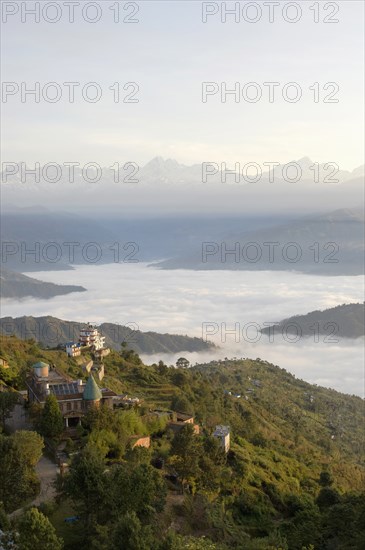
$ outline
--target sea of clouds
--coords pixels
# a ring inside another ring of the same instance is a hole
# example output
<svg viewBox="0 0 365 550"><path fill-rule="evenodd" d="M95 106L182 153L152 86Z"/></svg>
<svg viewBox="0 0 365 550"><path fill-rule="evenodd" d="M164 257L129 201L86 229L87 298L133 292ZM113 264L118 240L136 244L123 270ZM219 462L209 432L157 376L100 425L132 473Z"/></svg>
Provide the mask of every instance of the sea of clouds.
<svg viewBox="0 0 365 550"><path fill-rule="evenodd" d="M265 323L274 323L293 315L363 300L363 277L329 277L306 275L288 272L199 271L181 270L166 271L152 268L143 263L77 266L73 271L38 272L29 275L41 280L61 284L76 284L86 287L88 292L76 293L47 300L27 299L21 301L3 300L1 315L16 317L27 315L38 316L51 315L62 319L83 322L134 323L141 330L201 337L212 332L208 338L220 347L207 352L184 354L192 364L228 357L260 357L284 368L304 380L352 394L364 395L363 339L349 340L333 336L326 339L321 335L316 343L315 337L301 338L294 343L275 335L273 343L264 334L258 339L255 327L263 327ZM173 365L180 354L163 354L142 356L148 364L161 359Z"/></svg>

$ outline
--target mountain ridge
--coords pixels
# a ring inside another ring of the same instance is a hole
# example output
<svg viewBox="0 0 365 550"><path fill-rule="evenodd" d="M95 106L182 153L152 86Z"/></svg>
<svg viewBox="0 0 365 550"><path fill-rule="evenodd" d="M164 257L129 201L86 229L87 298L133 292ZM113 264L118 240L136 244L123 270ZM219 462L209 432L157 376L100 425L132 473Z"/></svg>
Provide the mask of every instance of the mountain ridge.
<svg viewBox="0 0 365 550"><path fill-rule="evenodd" d="M313 333L336 337L337 336L345 338L359 338L365 336L365 307L364 303L352 303L350 304L344 304L322 310L315 310L308 313L295 315L283 320L276 324L259 330L264 334L272 334L279 331L292 334L297 334L299 329L301 335L306 336L313 336Z"/></svg>
<svg viewBox="0 0 365 550"><path fill-rule="evenodd" d="M207 164L219 166L216 173L209 175L209 182L221 182L225 173L229 182L234 177L233 164L223 162L219 163L214 161L189 164L184 163L172 158L165 158L161 156L155 156L144 164L130 163L138 166L138 179L143 183L152 184L163 183L161 184L202 183L202 165ZM283 179L282 174L295 164L301 171L300 179L314 181L314 165L320 178L331 183L337 183L336 178L340 184L352 179L365 176L365 165L360 165L351 170L336 169L336 163L330 162L321 163L312 161L307 155L300 158L282 163L268 163L259 165L262 173L261 177L265 180L271 177L278 180ZM3 171L0 175L2 185L25 185L21 175L23 168L21 163L17 163L14 175L9 176ZM63 177L51 185L75 185L75 181L78 185L83 179L82 169L78 167L74 168L74 181L69 182ZM103 180L112 183L114 179L114 172L107 167L101 167L103 174ZM42 170L40 167L40 182L31 182L32 187L40 189L44 183L49 184L46 180L42 183ZM244 167L248 161L247 159L240 162L240 168ZM120 167L120 175L125 179L124 169ZM271 169L267 164L276 164ZM295 179L294 175L288 176L289 179ZM248 176L246 184L250 182L250 176ZM226 169L221 168L227 164ZM251 160L248 164L253 164ZM124 167L123 163L119 165Z"/></svg>
<svg viewBox="0 0 365 550"><path fill-rule="evenodd" d="M17 272L1 268L0 273L0 298L5 298L18 300L29 297L44 299L49 299L57 296L69 294L75 292L85 292L86 288L76 285L63 285L47 282L32 278Z"/></svg>
<svg viewBox="0 0 365 550"><path fill-rule="evenodd" d="M128 347L139 353L147 354L202 351L214 348L214 344L207 342L202 339L185 335L163 334L151 331L141 332L136 323L128 323L131 326L105 322L98 325L99 332L106 337L105 345L113 349L120 350L121 343L126 342ZM32 338L46 346L53 347L72 341L77 341L80 329L86 326L85 322L66 321L52 316L35 317L31 316L24 316L19 318L6 317L0 318L0 333L6 336L13 335L24 340Z"/></svg>
<svg viewBox="0 0 365 550"><path fill-rule="evenodd" d="M364 217L361 209L342 208L316 216L304 216L287 223L257 230L222 234L215 242L201 243L200 249L195 249L194 255L179 256L151 264L154 267L165 269L186 269L207 270L211 269L250 270L287 270L320 275L363 275L364 265L362 258L364 250ZM255 250L249 255L249 247Z"/></svg>

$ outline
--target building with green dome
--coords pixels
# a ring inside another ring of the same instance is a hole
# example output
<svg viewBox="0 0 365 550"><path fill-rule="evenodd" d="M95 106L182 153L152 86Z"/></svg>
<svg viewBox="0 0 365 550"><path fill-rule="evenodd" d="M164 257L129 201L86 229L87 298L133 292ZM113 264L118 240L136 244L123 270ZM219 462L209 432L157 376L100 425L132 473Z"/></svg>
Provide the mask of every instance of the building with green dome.
<svg viewBox="0 0 365 550"><path fill-rule="evenodd" d="M83 394L83 400L87 402L88 405L98 405L103 398L102 393L94 378L92 374L90 374L85 386Z"/></svg>
<svg viewBox="0 0 365 550"><path fill-rule="evenodd" d="M99 407L101 404L112 409L114 399L118 397L116 393L107 388L100 388L91 373L86 382L80 379L75 381L58 370L55 366L39 361L33 365L32 371L27 380L28 399L30 403L37 403L44 406L48 395L53 394L56 398L65 421L65 428L75 427L80 423L81 419L91 407Z"/></svg>

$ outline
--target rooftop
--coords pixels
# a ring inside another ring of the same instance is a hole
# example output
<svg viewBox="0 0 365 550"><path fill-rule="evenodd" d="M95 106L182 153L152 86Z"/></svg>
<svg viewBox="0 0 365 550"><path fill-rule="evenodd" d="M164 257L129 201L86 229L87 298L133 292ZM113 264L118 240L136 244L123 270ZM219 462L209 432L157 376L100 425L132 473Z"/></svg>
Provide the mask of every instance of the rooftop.
<svg viewBox="0 0 365 550"><path fill-rule="evenodd" d="M40 368L49 367L49 364L45 363L41 361L38 362L33 365L32 364L32 368Z"/></svg>
<svg viewBox="0 0 365 550"><path fill-rule="evenodd" d="M53 384L49 386L50 391L57 396L69 395L83 393L80 391L80 387L77 382L64 382L66 383L61 383Z"/></svg>
<svg viewBox="0 0 365 550"><path fill-rule="evenodd" d="M230 427L228 426L221 425L217 425L213 435L219 437L226 436L230 434Z"/></svg>
<svg viewBox="0 0 365 550"><path fill-rule="evenodd" d="M92 375L90 375L85 386L83 397L85 400L89 400L96 401L101 399L102 397L102 393L95 380Z"/></svg>

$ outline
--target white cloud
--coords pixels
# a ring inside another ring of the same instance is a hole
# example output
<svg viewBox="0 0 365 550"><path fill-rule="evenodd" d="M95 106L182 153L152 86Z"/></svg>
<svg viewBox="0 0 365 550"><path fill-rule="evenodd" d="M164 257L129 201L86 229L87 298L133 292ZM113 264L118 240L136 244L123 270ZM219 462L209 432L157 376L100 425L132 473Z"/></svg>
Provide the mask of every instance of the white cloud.
<svg viewBox="0 0 365 550"><path fill-rule="evenodd" d="M363 384L358 382L364 378L362 342L341 340L338 344L324 343L321 337L318 344L309 339L300 340L298 344L290 344L276 339L270 344L264 336L255 344L248 342L255 335L245 332L244 328L247 323L257 323L260 327L265 322L271 323L293 315L330 307L343 303L362 301L363 291L362 277L321 277L279 272L190 271L186 270L164 271L152 269L142 264L114 264L98 266L77 266L74 271L41 272L32 275L42 280L63 284L80 284L87 288L88 292L43 301L28 299L18 303L5 300L2 309L2 316L43 315L52 315L63 319L84 322L91 320L100 323L105 321L123 324L135 322L141 330L201 336L203 322L216 323L219 329L214 341L223 348L219 351L201 355L189 354L190 362L210 360L215 357L260 357L282 367L308 381L329 386L350 393L361 393ZM234 335L227 334L226 343L222 344L222 323L226 323L226 330L232 330L237 322L241 337L237 344ZM176 362L176 357L159 355L148 360L165 359L169 362Z"/></svg>

